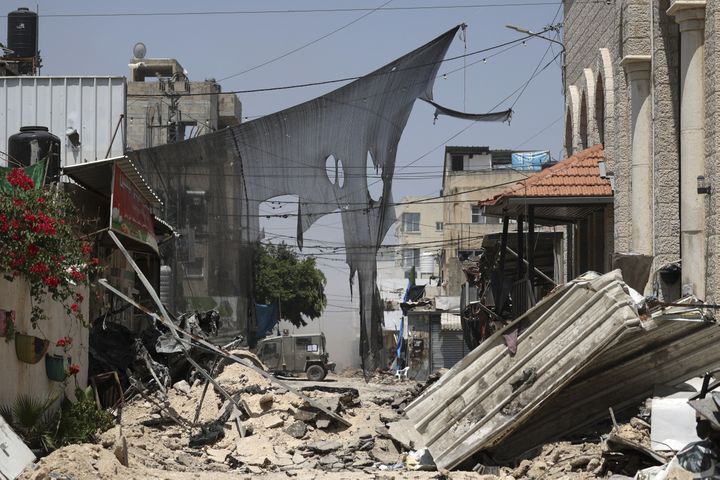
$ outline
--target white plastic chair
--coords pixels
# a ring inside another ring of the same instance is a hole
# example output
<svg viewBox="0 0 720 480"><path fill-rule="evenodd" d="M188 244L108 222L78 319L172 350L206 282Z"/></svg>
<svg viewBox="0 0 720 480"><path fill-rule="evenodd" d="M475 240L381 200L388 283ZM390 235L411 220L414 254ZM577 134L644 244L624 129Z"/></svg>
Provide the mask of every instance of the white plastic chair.
<svg viewBox="0 0 720 480"><path fill-rule="evenodd" d="M405 368L397 370L395 376L398 380L407 380L408 376L407 375L410 367L405 367Z"/></svg>

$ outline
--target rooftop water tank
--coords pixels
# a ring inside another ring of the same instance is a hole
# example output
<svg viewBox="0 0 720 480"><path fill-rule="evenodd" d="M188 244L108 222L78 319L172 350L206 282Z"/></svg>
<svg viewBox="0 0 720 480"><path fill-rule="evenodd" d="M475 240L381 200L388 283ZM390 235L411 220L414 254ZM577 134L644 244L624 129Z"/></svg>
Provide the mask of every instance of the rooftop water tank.
<svg viewBox="0 0 720 480"><path fill-rule="evenodd" d="M60 166L60 157L61 143L59 138L53 134L49 132L47 127L41 126L25 126L20 128L20 132L9 137L8 142L8 153L10 162L9 166L30 166L46 158L48 159L48 163L46 179L47 183L59 180Z"/></svg>
<svg viewBox="0 0 720 480"><path fill-rule="evenodd" d="M9 13L7 17L8 21L8 29L7 48L14 50L13 57L35 57L38 52L38 15L27 8L18 8L18 10Z"/></svg>

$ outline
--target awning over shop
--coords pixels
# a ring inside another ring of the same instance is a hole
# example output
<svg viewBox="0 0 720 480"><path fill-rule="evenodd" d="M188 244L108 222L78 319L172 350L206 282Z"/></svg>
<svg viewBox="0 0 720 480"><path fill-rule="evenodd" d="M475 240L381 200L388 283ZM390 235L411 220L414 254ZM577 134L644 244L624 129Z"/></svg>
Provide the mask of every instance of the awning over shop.
<svg viewBox="0 0 720 480"><path fill-rule="evenodd" d="M147 203L153 208L160 208L163 204L159 198L148 185L132 161L124 156L77 164L63 167L63 173L82 186L101 194L110 197L112 192L113 168L115 164L134 185Z"/></svg>
<svg viewBox="0 0 720 480"><path fill-rule="evenodd" d="M158 254L158 237L170 237L175 233L171 226L152 214L152 208L162 208L162 202L150 188L130 159L123 156L63 167L63 173L83 187L109 199L108 222L109 229L121 234L141 246L148 247Z"/></svg>
<svg viewBox="0 0 720 480"><path fill-rule="evenodd" d="M491 216L506 216L515 217L525 214L527 206L534 206L534 215L536 223L553 224L572 223L587 217L595 210L613 202L613 189L610 180L600 172L605 159L602 145L597 145L580 152L547 168L508 188L498 194L479 203L484 209L484 214Z"/></svg>

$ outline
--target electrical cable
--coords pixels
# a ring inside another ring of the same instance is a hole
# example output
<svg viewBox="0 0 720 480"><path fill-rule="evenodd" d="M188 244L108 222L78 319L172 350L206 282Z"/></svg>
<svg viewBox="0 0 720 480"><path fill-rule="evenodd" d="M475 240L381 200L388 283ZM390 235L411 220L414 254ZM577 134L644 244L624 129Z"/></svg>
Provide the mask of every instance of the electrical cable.
<svg viewBox="0 0 720 480"><path fill-rule="evenodd" d="M92 18L115 17L150 17L205 16L250 15L285 14L334 13L366 12L385 11L383 12L402 11L445 10L491 8L524 7L538 7L559 5L559 0L549 1L532 1L457 5L432 5L376 8L365 7L298 9L288 9L238 10L208 11L162 12L134 12L78 13L47 14L37 15L41 18ZM605 0L575 0L574 3L597 4L605 3ZM0 15L0 18L7 18L7 15Z"/></svg>
<svg viewBox="0 0 720 480"><path fill-rule="evenodd" d="M298 47L292 49L278 56L237 73L222 78L218 81L223 81L240 76L244 74L255 70L284 58L310 46L323 40L360 21L393 1L394 0L389 0L378 7L339 27L317 38Z"/></svg>
<svg viewBox="0 0 720 480"><path fill-rule="evenodd" d="M180 94L185 97L192 96L231 94L243 94L265 92L301 88L353 81L362 78L368 78L374 76L389 75L397 72L421 68L428 66L460 59L476 55L525 41L550 30L544 30L536 34L530 35L482 49L465 54L447 58L433 62L403 69L399 69L374 73L363 76L355 76L322 81L304 83L272 87L267 87L255 89L239 90L220 92L192 93ZM155 94L127 94L128 97L147 97L166 96L162 92Z"/></svg>

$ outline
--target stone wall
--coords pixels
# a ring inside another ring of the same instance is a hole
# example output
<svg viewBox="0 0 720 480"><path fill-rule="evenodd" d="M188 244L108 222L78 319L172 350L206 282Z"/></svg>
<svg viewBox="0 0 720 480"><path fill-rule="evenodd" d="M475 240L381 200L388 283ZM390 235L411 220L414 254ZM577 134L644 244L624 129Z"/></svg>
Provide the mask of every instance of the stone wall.
<svg viewBox="0 0 720 480"><path fill-rule="evenodd" d="M566 1L565 6L565 36L568 92L577 88L577 93L567 95L567 111L580 111L572 102L591 97L590 87L595 89L595 102L588 102L588 142L603 142L609 171L614 174L615 184L614 219L614 251L631 251L632 216L631 211L631 109L627 79L620 61L627 55L652 55L653 162L653 232L647 232L652 235L656 267L679 258L680 226L679 221L679 33L677 24L665 13L671 4L669 0L619 0L610 4ZM584 147L579 143L582 126L573 124L568 127L575 148ZM582 116L577 114L573 120L580 121Z"/></svg>
<svg viewBox="0 0 720 480"><path fill-rule="evenodd" d="M656 268L667 262L677 261L680 255L679 171L679 131L680 127L679 114L680 99L679 80L679 26L665 13L671 4L669 0L654 1L653 62L652 78L654 89L654 136L653 140L654 184L654 251Z"/></svg>
<svg viewBox="0 0 720 480"><path fill-rule="evenodd" d="M625 31L631 29L626 19L627 5L623 2L613 2L610 6L603 3L565 2L564 41L566 48L566 81L568 90L577 89L577 95L566 95L567 108L571 111L580 109L572 102L581 100L584 94L586 98L595 97L587 116L596 120L588 128L588 143L604 143L608 171L615 175L615 208L614 251L629 251L631 242L630 175L629 153L630 149L629 124L630 117L626 78L620 63L624 55L622 39ZM575 139L573 145L575 149L584 147L579 142L579 114L568 128ZM598 111L604 112L604 119L597 120ZM589 85L588 78L594 78L593 84ZM589 87L595 87L595 91L589 91ZM602 139L600 133L601 127L603 131Z"/></svg>

